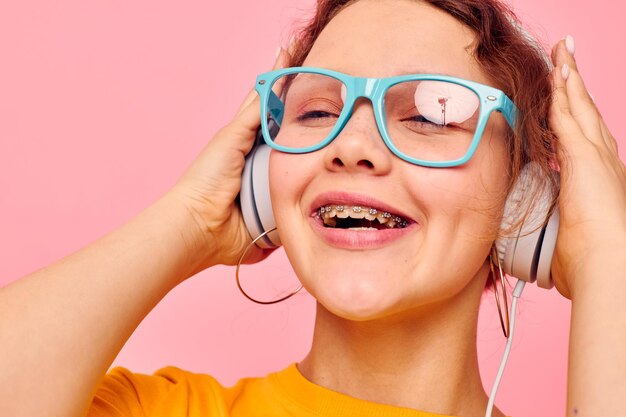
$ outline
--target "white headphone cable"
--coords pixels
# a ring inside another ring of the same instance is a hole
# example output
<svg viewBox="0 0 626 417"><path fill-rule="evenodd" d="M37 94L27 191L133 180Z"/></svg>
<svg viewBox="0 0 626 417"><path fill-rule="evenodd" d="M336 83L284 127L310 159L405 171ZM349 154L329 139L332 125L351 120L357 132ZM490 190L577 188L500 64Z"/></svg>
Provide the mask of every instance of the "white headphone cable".
<svg viewBox="0 0 626 417"><path fill-rule="evenodd" d="M509 320L509 334L499 369L492 388L486 412L485 417L491 417L497 391L509 354L513 339L517 302L522 293L526 281L519 279L513 292L513 297L511 310L511 314Z"/></svg>

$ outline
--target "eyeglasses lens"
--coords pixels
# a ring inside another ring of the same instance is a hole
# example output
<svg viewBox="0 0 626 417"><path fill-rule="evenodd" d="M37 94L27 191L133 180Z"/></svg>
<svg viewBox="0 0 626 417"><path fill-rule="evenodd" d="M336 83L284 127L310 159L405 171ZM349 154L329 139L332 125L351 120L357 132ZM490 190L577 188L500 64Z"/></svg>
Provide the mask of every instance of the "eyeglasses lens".
<svg viewBox="0 0 626 417"><path fill-rule="evenodd" d="M478 95L468 88L454 83L430 80L400 82L389 87L384 96L384 119L389 139L400 152L409 157L432 162L444 162L462 158L469 149L478 123L480 106ZM344 109L347 87L339 80L325 75L309 73L294 73L279 78L272 87L275 92L282 90L279 103L270 101L268 105L268 118L275 120L280 128L273 130L271 140L277 144L295 150L315 146L329 137L342 113L351 109Z"/></svg>

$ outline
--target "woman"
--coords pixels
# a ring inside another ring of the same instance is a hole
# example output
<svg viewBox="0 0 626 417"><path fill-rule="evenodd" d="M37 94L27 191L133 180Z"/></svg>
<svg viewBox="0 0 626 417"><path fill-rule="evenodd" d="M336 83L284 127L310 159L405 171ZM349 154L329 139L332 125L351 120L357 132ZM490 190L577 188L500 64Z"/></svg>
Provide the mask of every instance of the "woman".
<svg viewBox="0 0 626 417"><path fill-rule="evenodd" d="M484 415L488 400L480 382L475 350L475 327L479 301L490 272L489 254L496 236L506 194L527 159L538 163L545 178L551 178L555 148L561 175L561 221L552 272L556 287L573 304L568 406L568 415L618 415L618 393L624 392L624 301L619 299L626 265L623 250L626 239L626 173L613 139L594 106L576 70L572 40L558 42L551 55L555 69L552 74L492 2L433 2L360 0L341 6L340 2L320 2L318 19L298 39L291 52L282 51L275 68L301 65L329 69L354 76L382 78L413 73L447 74L504 90L520 109L521 120L513 140L506 119L499 113L492 113L473 158L461 165L439 169L416 164L394 156L382 140L369 101L356 100L351 118L333 141L314 152L298 155L273 151L270 166L272 201L281 241L301 282L318 301L315 335L310 353L297 365L272 378L246 381L227 391L208 376L194 376L170 367L160 377L146 378L119 369L99 383L112 360L143 317L173 287L198 272L217 263L234 264L251 241L236 204L245 154L250 150L259 121L259 99L252 92L232 122L221 130L171 191L128 224L81 251L2 290L2 333L15 335L3 346L2 369L7 369L1 398L9 415L100 415L229 415L273 414L430 416L434 414L466 416ZM388 210L408 223L389 240L378 239L373 231L354 230L336 239L319 224L318 208L352 203ZM491 16L489 30L478 32L462 14L463 4L476 4ZM27 401L34 378L55 379L34 401ZM72 317L72 326L41 328L47 316ZM259 261L269 253L253 246L246 262ZM607 322L614 328L612 343L588 343L605 336ZM34 337L46 341L48 352L28 348ZM484 44L497 43L493 57L479 46L482 32ZM332 107L317 111L315 119L332 117ZM21 314L24 303L40 306L36 311ZM455 122L463 129L471 118L462 117ZM547 114L551 132L541 128ZM407 124L428 122L406 118ZM88 272L91 280L79 279Z"/></svg>

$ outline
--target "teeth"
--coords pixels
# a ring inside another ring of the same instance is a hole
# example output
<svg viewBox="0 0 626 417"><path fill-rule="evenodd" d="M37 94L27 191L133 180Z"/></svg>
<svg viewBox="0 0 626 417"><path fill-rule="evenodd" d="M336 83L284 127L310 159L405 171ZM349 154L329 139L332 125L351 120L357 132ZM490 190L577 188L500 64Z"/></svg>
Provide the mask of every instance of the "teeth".
<svg viewBox="0 0 626 417"><path fill-rule="evenodd" d="M386 212L379 214L377 218L379 219L378 220L381 224L385 224L389 222L391 218L392 217L390 213ZM393 227L392 225L391 227Z"/></svg>
<svg viewBox="0 0 626 417"><path fill-rule="evenodd" d="M354 206L352 209L352 214L349 216L356 219L361 219L365 218L365 213L360 206Z"/></svg>
<svg viewBox="0 0 626 417"><path fill-rule="evenodd" d="M369 212L367 212L366 214L365 212L364 218L370 221L372 221L376 219L376 215Z"/></svg>
<svg viewBox="0 0 626 417"><path fill-rule="evenodd" d="M329 217L345 218L349 217L349 213L346 211L344 206L342 205L338 205L336 206L326 206L326 210L325 210Z"/></svg>
<svg viewBox="0 0 626 417"><path fill-rule="evenodd" d="M378 211L376 210L378 209L370 208L365 215L365 218L370 221L372 221L376 219Z"/></svg>
<svg viewBox="0 0 626 417"><path fill-rule="evenodd" d="M381 212L374 208L370 208L359 206L329 205L320 207L319 212L320 217L327 226L335 227L337 223L337 218L346 219L344 218L364 219L371 221L378 220L379 224L384 224L389 228L404 228L408 226L408 222L400 217L387 212ZM354 227L349 230L377 230L376 228L366 227Z"/></svg>
<svg viewBox="0 0 626 417"><path fill-rule="evenodd" d="M343 205L339 205L337 206L336 207L336 212L337 212L336 216L339 218L346 218L350 216L349 212L347 211Z"/></svg>

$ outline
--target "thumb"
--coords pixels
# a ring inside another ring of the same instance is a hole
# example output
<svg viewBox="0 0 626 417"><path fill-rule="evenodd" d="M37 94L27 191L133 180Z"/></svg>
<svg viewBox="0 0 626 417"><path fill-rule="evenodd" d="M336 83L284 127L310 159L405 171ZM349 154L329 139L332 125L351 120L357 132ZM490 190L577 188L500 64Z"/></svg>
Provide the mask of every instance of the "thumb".
<svg viewBox="0 0 626 417"><path fill-rule="evenodd" d="M232 137L232 135L243 139L241 145L244 152L249 151L253 144L257 130L261 124L260 111L260 97L254 89L248 94L237 113L228 125L224 126L224 130L229 133L226 137ZM288 67L291 58L288 52L280 47L279 52L272 70Z"/></svg>
<svg viewBox="0 0 626 417"><path fill-rule="evenodd" d="M272 70L288 67L291 59L289 52L285 50L281 46L277 52L276 59L274 64ZM235 117L239 116L242 112L252 104L259 101L259 97L255 89L253 88L246 97L242 103ZM260 105L256 108L259 109Z"/></svg>

